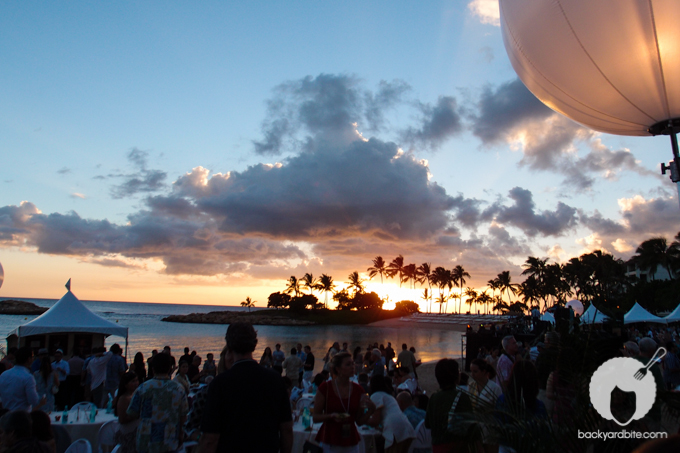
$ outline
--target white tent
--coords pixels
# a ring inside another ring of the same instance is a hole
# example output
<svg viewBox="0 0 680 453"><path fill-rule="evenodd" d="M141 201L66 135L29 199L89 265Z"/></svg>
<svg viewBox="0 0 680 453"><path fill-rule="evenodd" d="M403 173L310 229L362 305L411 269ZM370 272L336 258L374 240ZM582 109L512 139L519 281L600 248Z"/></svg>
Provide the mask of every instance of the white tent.
<svg viewBox="0 0 680 453"><path fill-rule="evenodd" d="M624 324L639 323L637 322L645 323L643 322L666 324L666 319L654 315L650 313L642 307L636 302L629 312L624 315Z"/></svg>
<svg viewBox="0 0 680 453"><path fill-rule="evenodd" d="M591 303L587 310L581 315L580 319L581 323L586 324L601 324L608 318L605 314L600 311Z"/></svg>
<svg viewBox="0 0 680 453"><path fill-rule="evenodd" d="M680 303L676 308L675 310L674 310L664 318L667 323L674 322L680 322Z"/></svg>
<svg viewBox="0 0 680 453"><path fill-rule="evenodd" d="M37 318L13 330L7 337L15 335L19 338L32 336L59 333L84 333L101 334L105 336L114 335L126 338L126 350L128 338L128 328L109 321L92 312L80 302L74 294L69 290L54 306Z"/></svg>
<svg viewBox="0 0 680 453"><path fill-rule="evenodd" d="M552 323L550 324L555 324L555 319L553 314L548 312L545 312L541 317L541 321L546 321Z"/></svg>

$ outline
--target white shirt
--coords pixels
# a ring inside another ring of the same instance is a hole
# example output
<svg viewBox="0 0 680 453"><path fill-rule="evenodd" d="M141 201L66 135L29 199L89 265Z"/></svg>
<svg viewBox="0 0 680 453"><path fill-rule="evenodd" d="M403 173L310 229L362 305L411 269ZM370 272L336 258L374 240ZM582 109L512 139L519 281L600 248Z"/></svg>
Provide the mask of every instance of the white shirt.
<svg viewBox="0 0 680 453"><path fill-rule="evenodd" d="M104 383L106 376L106 365L113 355L113 354L110 350L103 355L99 357L93 357L90 361L87 368L90 373L92 377L91 384L91 389L95 389L100 385Z"/></svg>
<svg viewBox="0 0 680 453"><path fill-rule="evenodd" d="M395 441L400 442L410 438L415 438L415 432L407 417L402 412L395 398L384 392L375 392L370 398L377 407L382 407L382 420L383 430L382 434L385 440L385 448L389 448Z"/></svg>

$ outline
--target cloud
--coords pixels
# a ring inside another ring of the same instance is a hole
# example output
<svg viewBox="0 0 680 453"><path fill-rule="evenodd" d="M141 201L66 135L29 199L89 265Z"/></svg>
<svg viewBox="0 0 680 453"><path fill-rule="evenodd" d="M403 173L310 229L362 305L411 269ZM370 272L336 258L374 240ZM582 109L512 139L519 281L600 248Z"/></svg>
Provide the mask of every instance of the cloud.
<svg viewBox="0 0 680 453"><path fill-rule="evenodd" d="M500 26L500 12L498 0L473 0L468 3L468 8L473 15L479 19L481 23L497 26Z"/></svg>
<svg viewBox="0 0 680 453"><path fill-rule="evenodd" d="M592 234L580 239L580 243L587 247L589 251L594 249L601 248L613 253L615 251L625 258L630 257L640 243L652 237L666 237L669 243L680 230L680 211L676 196L668 196L653 198L646 198L640 195L629 198L620 198L618 202L621 219L617 221L606 218L597 210L590 214L580 211L581 224L591 230Z"/></svg>
<svg viewBox="0 0 680 453"><path fill-rule="evenodd" d="M349 75L320 74L316 77L309 76L302 79L283 83L274 90L275 96L267 102L267 117L261 125L263 139L253 141L254 151L260 155L277 155L285 151L296 151L306 142L312 141L322 136L327 140L339 141L345 143L355 140L358 136L356 129L358 123L362 123L370 130L380 130L385 122L384 114L389 109L400 103L405 93L411 89L404 81L380 82L376 93L363 89L360 79Z"/></svg>
<svg viewBox="0 0 680 453"><path fill-rule="evenodd" d="M537 212L532 193L528 190L517 186L509 191L508 197L515 203L509 207L496 203L484 211L483 216L492 218L497 223L503 225L510 225L521 229L527 236L532 237L539 235L548 236L561 236L576 226L578 220L576 209L558 201L555 211L542 210Z"/></svg>
<svg viewBox="0 0 680 453"><path fill-rule="evenodd" d="M109 177L122 177L124 181L112 187L111 192L112 197L118 199L133 196L140 193L148 193L158 191L165 187L165 180L168 174L160 170L147 169L148 157L148 152L134 148L127 155L128 161L138 170L134 173L117 175L109 175ZM101 177L95 176L96 179Z"/></svg>
<svg viewBox="0 0 680 453"><path fill-rule="evenodd" d="M71 169L66 167L63 167L56 172L61 175L65 175L71 173L72 171Z"/></svg>
<svg viewBox="0 0 680 453"><path fill-rule="evenodd" d="M659 178L655 173L645 169L628 149L612 150L605 146L599 138L599 134L588 128L584 127L553 111L534 97L518 78L500 85L496 88L487 87L480 96L475 114L469 115L472 133L480 139L485 146L503 144L522 150L523 156L519 165L527 167L531 170L555 172L564 175L563 184L580 192L593 189L597 177L607 180L616 180L622 171L630 171L645 176ZM585 153L579 154L579 145L584 145Z"/></svg>
<svg viewBox="0 0 680 453"><path fill-rule="evenodd" d="M84 194L80 193L73 193L69 196L71 196L71 198L85 199L86 198Z"/></svg>
<svg viewBox="0 0 680 453"><path fill-rule="evenodd" d="M420 121L420 125L416 128L409 128L403 133L402 138L405 142L410 143L423 148L438 148L445 141L463 130L460 113L456 101L453 97L445 96L440 96L435 106L427 104L421 104L420 107L422 114Z"/></svg>

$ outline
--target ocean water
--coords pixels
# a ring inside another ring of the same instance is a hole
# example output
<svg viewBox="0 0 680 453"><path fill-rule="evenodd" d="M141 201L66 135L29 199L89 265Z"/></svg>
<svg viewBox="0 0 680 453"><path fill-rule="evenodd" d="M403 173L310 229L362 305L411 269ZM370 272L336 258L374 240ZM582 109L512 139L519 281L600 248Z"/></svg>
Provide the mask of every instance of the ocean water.
<svg viewBox="0 0 680 453"><path fill-rule="evenodd" d="M211 351L216 357L225 344L224 339L227 325L173 323L160 321L163 317L174 314L204 313L223 310L246 311L248 308L218 306L95 301L81 300L90 310L110 321L129 328L128 363L139 350L147 358L153 349L161 349L168 344L177 358L181 355L185 346L195 351L202 357ZM447 357L461 357L461 332L437 329L430 326L421 329L405 323L404 327L394 328L363 326L255 326L258 333L258 346L254 354L258 360L266 346L273 348L276 343L280 343L287 357L292 347L299 342L311 346L318 362L334 341L347 342L352 350L356 346L364 347L375 342L387 345L388 340L396 350L400 350L402 342L417 349L416 356L424 362ZM0 315L0 334L4 338L17 327L38 316ZM51 307L58 300L21 298L12 298L31 302L43 307ZM125 338L110 336L106 341L107 346L116 342L125 348ZM0 300L11 299L5 297Z"/></svg>

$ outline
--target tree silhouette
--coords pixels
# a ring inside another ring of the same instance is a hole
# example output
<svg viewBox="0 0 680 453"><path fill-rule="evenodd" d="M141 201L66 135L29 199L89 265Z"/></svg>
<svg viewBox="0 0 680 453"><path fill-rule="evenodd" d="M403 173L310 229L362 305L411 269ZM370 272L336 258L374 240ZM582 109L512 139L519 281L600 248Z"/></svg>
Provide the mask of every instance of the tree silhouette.
<svg viewBox="0 0 680 453"><path fill-rule="evenodd" d="M404 265L404 258L402 255L398 255L387 267L387 275L389 278L393 278L398 275L400 289L402 284Z"/></svg>
<svg viewBox="0 0 680 453"><path fill-rule="evenodd" d="M382 256L378 256L373 259L373 266L368 268L367 270L370 280L376 275L380 275L382 285L383 281L383 275L386 275L388 271L387 265Z"/></svg>
<svg viewBox="0 0 680 453"><path fill-rule="evenodd" d="M245 301L243 301L240 303L242 307L248 307L248 311L250 312L252 307L254 307L256 301L253 301L250 297L246 297Z"/></svg>
<svg viewBox="0 0 680 453"><path fill-rule="evenodd" d="M334 292L335 284L332 277L326 274L322 274L319 280L319 287L318 285L319 290L324 292L325 296L325 300L324 305L327 309L328 296L328 292Z"/></svg>
<svg viewBox="0 0 680 453"><path fill-rule="evenodd" d="M467 283L464 277L471 278L471 276L461 265L457 265L452 271L453 280L459 285L459 291L460 289L459 298L459 313L462 309L462 287Z"/></svg>
<svg viewBox="0 0 680 453"><path fill-rule="evenodd" d="M348 277L349 282L348 283L351 288L354 288L355 292L354 298L358 294L363 294L364 290L363 281L357 271L353 271Z"/></svg>

